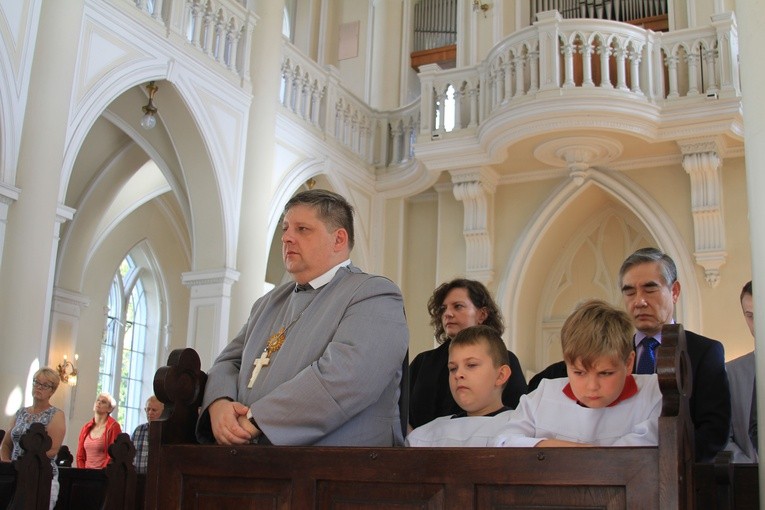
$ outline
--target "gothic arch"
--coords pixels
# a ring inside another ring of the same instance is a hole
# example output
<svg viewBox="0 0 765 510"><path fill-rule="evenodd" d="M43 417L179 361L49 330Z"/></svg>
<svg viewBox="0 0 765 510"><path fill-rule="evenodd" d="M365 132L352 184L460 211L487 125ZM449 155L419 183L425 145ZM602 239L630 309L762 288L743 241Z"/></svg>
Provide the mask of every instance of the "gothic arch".
<svg viewBox="0 0 765 510"><path fill-rule="evenodd" d="M497 298L506 318L509 339L508 344L511 350L523 349L522 341L530 342L534 339L519 340L521 305L527 297L523 293L527 273L532 265L539 246L552 227L567 211L581 194L591 186L597 186L612 197L615 203L622 205L639 219L660 248L669 254L677 262L678 276L682 286L681 298L676 308L676 318L689 329L698 329L701 323L700 294L696 277L692 253L687 249L677 228L662 211L660 204L634 182L617 173L589 169L584 172L584 179L580 185L572 179L565 180L538 209L514 247L499 282Z"/></svg>

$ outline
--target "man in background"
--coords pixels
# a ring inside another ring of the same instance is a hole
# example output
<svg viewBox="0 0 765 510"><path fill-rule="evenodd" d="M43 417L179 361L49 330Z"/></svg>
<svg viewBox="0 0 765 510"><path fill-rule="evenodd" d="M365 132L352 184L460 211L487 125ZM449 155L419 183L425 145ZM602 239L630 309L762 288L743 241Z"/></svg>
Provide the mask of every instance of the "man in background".
<svg viewBox="0 0 765 510"><path fill-rule="evenodd" d="M145 410L147 422L137 426L133 433L131 438L136 450L134 462L137 473L146 473L148 464L149 442L149 422L157 420L161 417L164 409L164 404L156 398L153 394L146 401Z"/></svg>
<svg viewBox="0 0 765 510"><path fill-rule="evenodd" d="M733 452L733 463L758 463L757 424L755 377L755 355L753 351L727 363L726 368L730 382L732 417L731 424L731 437L725 450ZM754 336L754 327L752 282L750 281L744 285L740 295L740 301L744 317L751 334Z"/></svg>

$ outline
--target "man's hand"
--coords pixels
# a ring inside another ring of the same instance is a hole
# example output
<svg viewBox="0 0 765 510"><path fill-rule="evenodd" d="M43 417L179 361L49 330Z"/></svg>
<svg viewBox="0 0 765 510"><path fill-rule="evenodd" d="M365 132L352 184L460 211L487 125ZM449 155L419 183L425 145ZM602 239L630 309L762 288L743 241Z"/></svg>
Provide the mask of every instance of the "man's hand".
<svg viewBox="0 0 765 510"><path fill-rule="evenodd" d="M259 431L247 420L246 415L249 408L241 403L230 401L226 399L218 399L211 404L208 409L209 411L212 431L217 443L224 445L234 445L247 444Z"/></svg>

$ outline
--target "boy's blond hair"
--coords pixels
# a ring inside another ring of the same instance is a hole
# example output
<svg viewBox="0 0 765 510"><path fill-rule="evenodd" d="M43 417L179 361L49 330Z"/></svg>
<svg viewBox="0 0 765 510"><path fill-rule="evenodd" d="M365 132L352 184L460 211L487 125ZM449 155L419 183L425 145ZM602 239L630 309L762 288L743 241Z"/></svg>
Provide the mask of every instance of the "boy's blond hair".
<svg viewBox="0 0 765 510"><path fill-rule="evenodd" d="M580 361L585 368L590 368L595 360L602 356L606 356L621 360L626 363L630 355L634 351L633 334L634 328L630 317L627 313L612 306L604 301L593 299L580 304L570 316L565 321L561 330L561 342L564 360L570 364Z"/></svg>
<svg viewBox="0 0 765 510"><path fill-rule="evenodd" d="M499 333L492 327L482 325L478 325L463 329L452 339L448 348L450 352L455 345L460 346L477 345L481 343L486 343L488 348L489 354L496 369L504 365L509 365L509 358L507 349Z"/></svg>

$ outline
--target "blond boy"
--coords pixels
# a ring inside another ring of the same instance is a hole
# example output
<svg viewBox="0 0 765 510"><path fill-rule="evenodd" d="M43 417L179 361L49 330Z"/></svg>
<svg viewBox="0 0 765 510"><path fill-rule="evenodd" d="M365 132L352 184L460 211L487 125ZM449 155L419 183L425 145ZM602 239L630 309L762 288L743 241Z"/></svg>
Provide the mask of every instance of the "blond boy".
<svg viewBox="0 0 765 510"><path fill-rule="evenodd" d="M568 378L543 380L535 391L522 397L508 425L498 435L496 445L513 447L544 446L653 446L658 445L658 420L661 410L661 396L656 375L632 375L635 356L632 337L633 326L629 315L600 300L591 300L580 305L566 320L561 331L561 342Z"/></svg>
<svg viewBox="0 0 765 510"><path fill-rule="evenodd" d="M454 399L463 411L451 416L440 417L412 431L406 438L406 446L488 446L493 442L498 430L506 425L512 411L502 403L502 392L511 374L506 346L497 332L492 328L481 325L467 328L457 334L450 344L448 365L450 390Z"/></svg>

